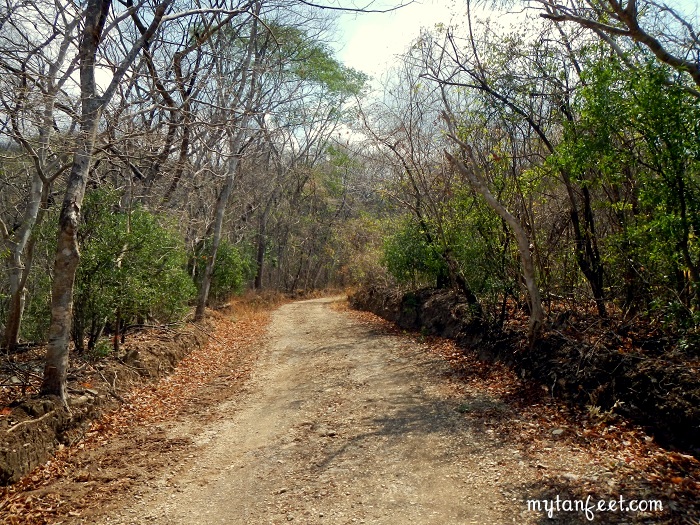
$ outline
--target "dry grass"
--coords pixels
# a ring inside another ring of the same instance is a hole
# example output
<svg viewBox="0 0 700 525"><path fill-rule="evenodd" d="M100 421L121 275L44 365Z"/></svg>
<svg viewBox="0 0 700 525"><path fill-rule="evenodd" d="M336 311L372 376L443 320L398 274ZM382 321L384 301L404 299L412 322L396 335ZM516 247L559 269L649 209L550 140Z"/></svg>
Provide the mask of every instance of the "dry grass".
<svg viewBox="0 0 700 525"><path fill-rule="evenodd" d="M262 312L268 312L278 307L293 301L344 295L348 295L349 290L340 288L326 288L328 289L305 291L300 290L292 293L286 293L278 291L266 290L260 292L252 290L246 291L243 295L230 298L228 302L218 307L210 312L212 316L222 315L227 316L235 320L242 319L247 319Z"/></svg>
<svg viewBox="0 0 700 525"><path fill-rule="evenodd" d="M224 316L235 321L240 320L246 320L257 317L262 313L268 312L278 307L291 301L290 297L280 292L270 291L257 292L250 290L241 296L232 297L228 302L209 312L212 316Z"/></svg>

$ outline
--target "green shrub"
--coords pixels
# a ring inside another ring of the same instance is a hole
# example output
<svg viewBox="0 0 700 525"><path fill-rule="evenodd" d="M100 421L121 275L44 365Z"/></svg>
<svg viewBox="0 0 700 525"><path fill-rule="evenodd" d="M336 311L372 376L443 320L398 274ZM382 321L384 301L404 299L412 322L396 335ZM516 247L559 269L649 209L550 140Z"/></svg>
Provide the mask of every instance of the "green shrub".
<svg viewBox="0 0 700 525"><path fill-rule="evenodd" d="M415 286L420 283L428 282L434 285L439 275L446 272L445 262L433 244L428 241L427 232L413 218L407 218L400 226L398 230L385 240L382 261L381 261L391 275L400 283L410 283Z"/></svg>
<svg viewBox="0 0 700 525"><path fill-rule="evenodd" d="M232 244L226 240L222 240L218 247L215 266L209 293L209 301L222 302L227 300L233 295L240 294L248 282L255 276L255 265L249 247ZM198 277L202 275L211 250L209 241L201 245L197 253L197 262L196 273Z"/></svg>
<svg viewBox="0 0 700 525"><path fill-rule="evenodd" d="M58 206L48 209L43 221L33 232L36 242L34 249L32 267L26 283L26 295L25 304L20 331L22 340L35 342L43 342L47 341L51 315L50 311L53 265L56 248L56 234L58 223Z"/></svg>
<svg viewBox="0 0 700 525"><path fill-rule="evenodd" d="M92 349L107 323L125 325L151 318L168 321L178 318L187 311L189 302L195 295L195 286L186 271L186 252L184 243L174 229L163 225L155 215L139 207L128 213L117 208L118 198L114 192L99 190L86 195L83 210L83 221L78 233L81 250L81 261L77 272L74 296L73 339L77 349L83 350L84 334L88 334L88 348Z"/></svg>

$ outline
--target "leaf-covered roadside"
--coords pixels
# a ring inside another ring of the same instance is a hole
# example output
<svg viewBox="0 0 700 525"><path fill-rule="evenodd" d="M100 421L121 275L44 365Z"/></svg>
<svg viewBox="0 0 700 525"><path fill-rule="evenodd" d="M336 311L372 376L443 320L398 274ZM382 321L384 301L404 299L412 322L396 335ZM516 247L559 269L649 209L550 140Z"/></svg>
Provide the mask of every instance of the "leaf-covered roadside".
<svg viewBox="0 0 700 525"><path fill-rule="evenodd" d="M87 509L95 508L139 480L139 473L121 464L127 456L130 463L148 462L148 456L180 453L190 444L185 440L163 440L161 423L189 411L204 410L207 397L243 381L249 374L256 344L262 336L269 320L268 309L234 304L230 309L212 313L209 342L183 359L172 374L161 379L157 383L137 388L123 396L123 404L94 423L80 441L59 451L55 458L35 470L15 485L4 488L0 494L0 520L4 523L35 525L61 522L63 518L81 517ZM103 447L109 450L107 457L100 457Z"/></svg>
<svg viewBox="0 0 700 525"><path fill-rule="evenodd" d="M462 400L457 410L481 427L485 433L496 436L508 445L523 450L540 472L540 478L536 486L506 488L520 498L554 499L558 496L584 500L589 495L596 499L618 499L621 495L627 500L662 500L664 507L663 515L610 514L603 517L606 523L653 523L694 525L700 522L700 461L692 456L664 449L639 427L610 412L587 411L566 404L561 400L552 398L548 390L535 382L524 380L504 363L481 360L475 351L459 347L453 340L402 331L392 323L368 312L350 311L361 323L408 337L410 345L422 348L424 352L438 355L450 365L455 396ZM571 456L583 454L586 459L585 476L562 471L563 460L570 458L560 456L560 450L569 451ZM497 399L498 403L482 403L484 395Z"/></svg>

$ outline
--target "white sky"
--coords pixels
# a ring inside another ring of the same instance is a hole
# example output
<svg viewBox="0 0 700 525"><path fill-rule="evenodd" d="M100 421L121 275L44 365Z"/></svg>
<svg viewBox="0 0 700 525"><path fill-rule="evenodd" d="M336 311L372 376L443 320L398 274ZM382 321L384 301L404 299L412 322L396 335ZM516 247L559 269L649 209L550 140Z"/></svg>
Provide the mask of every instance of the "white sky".
<svg viewBox="0 0 700 525"><path fill-rule="evenodd" d="M362 71L377 80L396 61L395 56L402 53L413 40L419 36L421 27L433 28L436 23L449 24L453 13L464 10L464 2L460 0L417 0L413 3L390 13L346 14L341 15L338 22L338 35L339 41L336 45L338 59L346 65ZM391 2L385 1L382 5L392 5Z"/></svg>
<svg viewBox="0 0 700 525"><path fill-rule="evenodd" d="M337 52L337 58L345 65L364 72L373 78L375 87L385 72L396 62L395 56L401 54L414 39L419 36L421 28L433 28L436 23L451 24L453 17L462 18L466 12L466 0L415 0L411 4L389 13L341 14L338 20L338 43L334 46ZM697 24L700 8L700 0L666 0L669 4L678 9ZM377 0L372 3L372 9L380 9L395 5L402 0ZM499 12L499 21L503 22L508 18L512 20L519 17L514 14L503 16L504 12ZM352 1L352 5L365 4L371 0L363 0L363 2ZM477 16L483 16L486 10L482 8ZM343 6L346 2L337 2ZM477 5L485 3L476 1Z"/></svg>

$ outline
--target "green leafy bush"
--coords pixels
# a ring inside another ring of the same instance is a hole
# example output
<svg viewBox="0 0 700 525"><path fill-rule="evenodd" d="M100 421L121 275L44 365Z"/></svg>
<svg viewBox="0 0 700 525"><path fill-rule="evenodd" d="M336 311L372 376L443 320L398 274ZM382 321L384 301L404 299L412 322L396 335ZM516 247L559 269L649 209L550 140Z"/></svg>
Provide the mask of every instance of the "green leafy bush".
<svg viewBox="0 0 700 525"><path fill-rule="evenodd" d="M50 321L51 292L53 273L53 265L56 248L56 233L58 217L58 206L48 210L42 223L36 228L33 234L36 240L33 256L32 270L29 274L26 284L26 299L20 332L22 341L43 342L47 340Z"/></svg>
<svg viewBox="0 0 700 525"><path fill-rule="evenodd" d="M675 324L679 328L695 325L694 314L700 305L700 245L696 242L700 229L700 126L700 108L695 97L688 93L672 70L648 57L636 75L630 75L616 59L604 58L592 63L585 74L586 86L577 95L575 107L581 118L565 127L564 139L548 162L560 167L599 198L595 211L599 224L600 246L605 267L607 294L631 314L646 311L670 327Z"/></svg>
<svg viewBox="0 0 700 525"><path fill-rule="evenodd" d="M88 336L88 348L92 349L107 324L114 326L139 322L150 317L167 322L182 316L188 308L188 303L195 295L195 286L186 271L186 253L183 241L174 230L162 224L156 216L139 207L127 212L117 208L118 197L114 192L99 190L87 195L84 203L82 224L78 234L81 248L81 262L77 271L74 298L74 313L72 336L77 349L82 350L86 332Z"/></svg>
<svg viewBox="0 0 700 525"><path fill-rule="evenodd" d="M444 274L447 270L446 265L435 245L429 241L427 233L416 220L407 217L400 226L398 230L386 238L384 245L384 251L382 262L393 277L400 283L410 283L414 285L428 282L434 285L440 274Z"/></svg>
<svg viewBox="0 0 700 525"><path fill-rule="evenodd" d="M226 301L233 295L240 294L248 282L254 277L255 269L250 247L235 245L223 239L218 248L209 295L209 301L220 302ZM202 276L208 257L211 250L209 242L201 244L196 257L196 276Z"/></svg>

